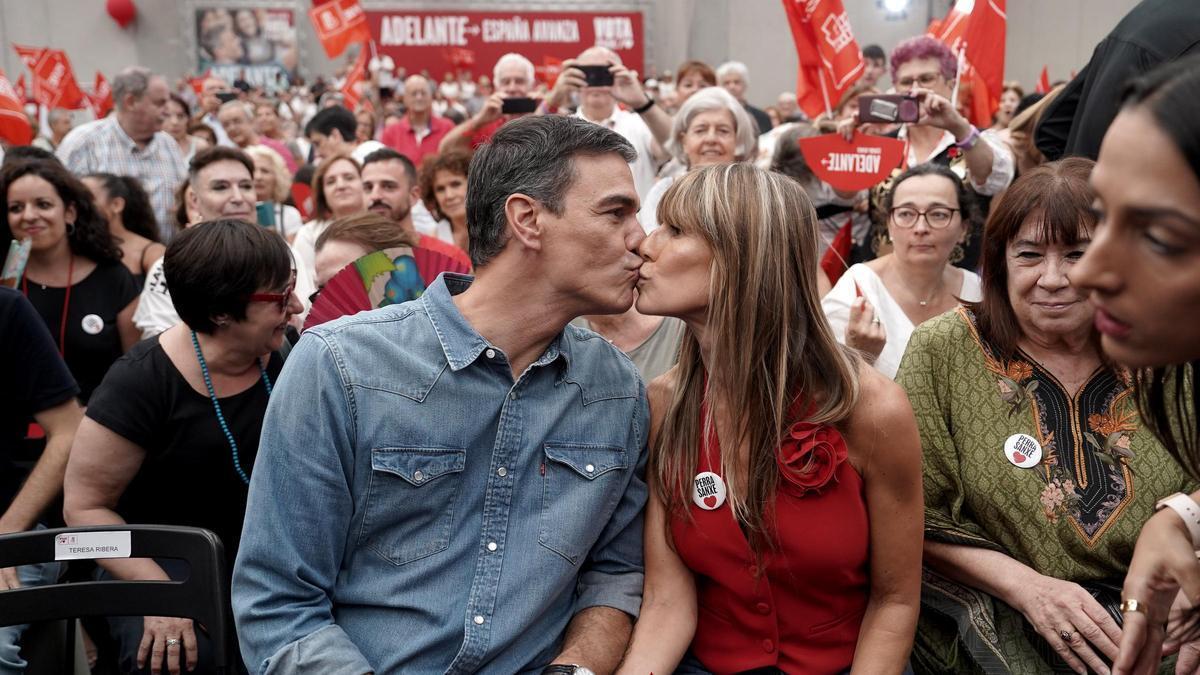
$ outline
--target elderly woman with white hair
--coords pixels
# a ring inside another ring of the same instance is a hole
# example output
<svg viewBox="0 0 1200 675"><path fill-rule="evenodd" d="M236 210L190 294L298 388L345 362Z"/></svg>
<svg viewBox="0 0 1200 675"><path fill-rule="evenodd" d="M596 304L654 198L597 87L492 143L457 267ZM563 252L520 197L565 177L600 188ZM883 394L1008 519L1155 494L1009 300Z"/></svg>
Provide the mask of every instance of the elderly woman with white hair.
<svg viewBox="0 0 1200 675"><path fill-rule="evenodd" d="M723 163L753 161L757 153L757 130L754 122L739 102L723 88L708 87L690 96L675 116L666 149L676 160L690 171L700 167ZM659 179L645 197L638 218L648 234L658 228L657 207L662 197L675 180L675 176L669 175Z"/></svg>
<svg viewBox="0 0 1200 675"><path fill-rule="evenodd" d="M303 219L296 208L285 203L289 199L292 182L292 175L278 152L264 145L252 145L244 149L254 163L253 180L256 194L260 199L256 204L259 224L274 230L291 243L303 224Z"/></svg>

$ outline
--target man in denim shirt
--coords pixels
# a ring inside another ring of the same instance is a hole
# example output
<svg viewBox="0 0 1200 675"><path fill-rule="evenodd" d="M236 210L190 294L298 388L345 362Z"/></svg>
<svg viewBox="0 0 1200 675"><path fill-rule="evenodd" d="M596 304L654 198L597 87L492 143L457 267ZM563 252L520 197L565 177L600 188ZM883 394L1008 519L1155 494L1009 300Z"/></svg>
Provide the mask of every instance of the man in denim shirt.
<svg viewBox="0 0 1200 675"><path fill-rule="evenodd" d="M644 386L630 360L596 334L567 325L578 315L623 312L632 304L641 260L634 250L644 236L636 218L638 199L628 164L635 156L630 144L612 131L569 116L542 116L507 123L472 159L467 206L475 279L447 274L432 283L420 299L331 322L304 333L272 395L251 483L244 532L232 582L234 611L244 660L253 673L512 673L612 671L621 659L641 599L643 476L649 410Z"/></svg>

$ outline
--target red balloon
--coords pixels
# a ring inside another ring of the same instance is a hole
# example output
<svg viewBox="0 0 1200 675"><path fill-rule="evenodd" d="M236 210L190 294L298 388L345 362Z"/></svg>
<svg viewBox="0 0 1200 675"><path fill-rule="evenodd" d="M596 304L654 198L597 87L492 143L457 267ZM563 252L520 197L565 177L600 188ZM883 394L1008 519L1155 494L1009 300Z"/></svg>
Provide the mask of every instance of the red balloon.
<svg viewBox="0 0 1200 675"><path fill-rule="evenodd" d="M136 17L137 10L134 4L133 0L106 0L106 8L108 13L121 28L127 27Z"/></svg>

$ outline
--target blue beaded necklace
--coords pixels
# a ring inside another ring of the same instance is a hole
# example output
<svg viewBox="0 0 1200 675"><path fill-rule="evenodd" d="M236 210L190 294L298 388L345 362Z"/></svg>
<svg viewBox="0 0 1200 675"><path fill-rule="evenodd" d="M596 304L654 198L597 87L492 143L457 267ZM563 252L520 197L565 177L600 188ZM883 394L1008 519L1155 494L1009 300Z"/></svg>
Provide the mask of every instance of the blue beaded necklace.
<svg viewBox="0 0 1200 675"><path fill-rule="evenodd" d="M241 466L238 446L227 424L219 404L206 363L199 344L196 333L193 329L191 333L191 338L202 373L219 425L225 436L230 446L233 466L236 472L245 484L249 485L249 478ZM272 384L260 357L257 361L265 388L269 397L272 390Z"/></svg>

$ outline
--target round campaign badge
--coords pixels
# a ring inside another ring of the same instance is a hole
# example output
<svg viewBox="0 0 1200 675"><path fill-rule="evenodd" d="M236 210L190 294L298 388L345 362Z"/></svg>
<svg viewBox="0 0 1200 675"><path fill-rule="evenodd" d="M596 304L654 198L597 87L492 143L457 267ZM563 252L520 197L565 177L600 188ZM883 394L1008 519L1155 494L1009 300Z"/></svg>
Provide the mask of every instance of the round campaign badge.
<svg viewBox="0 0 1200 675"><path fill-rule="evenodd" d="M722 478L715 473L706 471L696 475L693 484L693 501L699 508L710 511L719 508L724 502L726 498L726 487Z"/></svg>
<svg viewBox="0 0 1200 675"><path fill-rule="evenodd" d="M89 314L84 316L81 323L81 327L84 332L90 335L97 335L105 328L104 320L96 314Z"/></svg>
<svg viewBox="0 0 1200 675"><path fill-rule="evenodd" d="M1020 468L1032 468L1040 463L1042 456L1042 448L1039 442L1031 436L1026 434L1014 434L1007 438L1004 445L1005 456L1014 465Z"/></svg>

